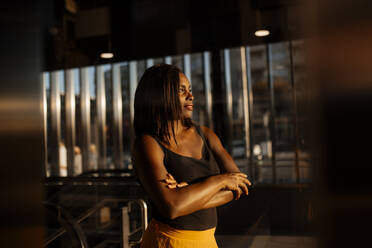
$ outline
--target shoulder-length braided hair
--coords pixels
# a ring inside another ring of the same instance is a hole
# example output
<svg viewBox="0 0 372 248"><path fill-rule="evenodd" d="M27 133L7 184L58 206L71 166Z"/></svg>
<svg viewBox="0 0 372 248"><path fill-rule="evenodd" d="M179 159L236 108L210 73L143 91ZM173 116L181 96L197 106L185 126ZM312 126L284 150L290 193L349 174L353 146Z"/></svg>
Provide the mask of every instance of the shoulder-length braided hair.
<svg viewBox="0 0 372 248"><path fill-rule="evenodd" d="M189 128L194 125L190 118L184 118L182 115L182 108L179 99L180 75L181 71L177 66L165 64L160 64L151 67L146 70L140 80L136 90L134 104L134 125L136 137L139 137L145 134L156 136L161 141L169 146L172 135L177 145L175 134L174 120L181 120L181 122L185 127Z"/></svg>

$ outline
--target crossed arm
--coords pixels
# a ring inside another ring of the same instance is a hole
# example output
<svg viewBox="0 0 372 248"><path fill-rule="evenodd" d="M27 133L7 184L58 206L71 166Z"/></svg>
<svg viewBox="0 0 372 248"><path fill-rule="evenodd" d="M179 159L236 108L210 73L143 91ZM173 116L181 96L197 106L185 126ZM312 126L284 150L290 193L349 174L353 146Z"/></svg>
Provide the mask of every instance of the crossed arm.
<svg viewBox="0 0 372 248"><path fill-rule="evenodd" d="M158 143L150 136L145 135L135 141L133 152L133 156L135 168L140 180L146 191L160 212L166 217L172 219L203 209L219 206L231 201L234 197L233 190L239 198L242 192L248 194L248 190L247 186L251 184L246 178L245 174L240 173L232 159L223 148L216 135L209 129L203 128L211 148L219 165L222 166L222 171L226 173L210 177L201 182L183 187L169 188L163 182L169 175L163 163L164 154Z"/></svg>

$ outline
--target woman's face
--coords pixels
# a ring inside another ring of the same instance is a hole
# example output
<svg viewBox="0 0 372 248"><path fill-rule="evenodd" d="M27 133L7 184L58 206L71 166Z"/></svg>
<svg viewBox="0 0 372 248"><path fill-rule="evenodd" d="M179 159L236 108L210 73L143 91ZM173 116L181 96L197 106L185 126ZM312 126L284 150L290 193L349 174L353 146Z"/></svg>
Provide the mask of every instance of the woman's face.
<svg viewBox="0 0 372 248"><path fill-rule="evenodd" d="M180 85L178 93L179 93L180 104L182 109L182 116L186 118L192 118L193 104L194 97L193 97L190 83L186 76L182 73L180 73Z"/></svg>

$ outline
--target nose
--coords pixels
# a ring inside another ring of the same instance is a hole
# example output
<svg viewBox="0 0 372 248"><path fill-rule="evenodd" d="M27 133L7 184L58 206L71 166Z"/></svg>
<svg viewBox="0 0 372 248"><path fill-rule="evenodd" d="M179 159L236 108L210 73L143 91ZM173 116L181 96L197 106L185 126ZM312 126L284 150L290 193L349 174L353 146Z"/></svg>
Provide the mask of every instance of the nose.
<svg viewBox="0 0 372 248"><path fill-rule="evenodd" d="M194 98L194 97L191 91L187 91L186 100L193 100Z"/></svg>

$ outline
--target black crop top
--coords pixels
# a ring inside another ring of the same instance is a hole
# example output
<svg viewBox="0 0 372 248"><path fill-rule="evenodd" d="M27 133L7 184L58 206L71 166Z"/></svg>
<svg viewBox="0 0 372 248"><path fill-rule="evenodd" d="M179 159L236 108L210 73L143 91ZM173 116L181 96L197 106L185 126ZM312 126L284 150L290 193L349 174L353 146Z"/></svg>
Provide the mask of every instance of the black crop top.
<svg viewBox="0 0 372 248"><path fill-rule="evenodd" d="M162 145L157 138L155 138L164 152L164 164L168 172L174 177L177 182L186 182L189 184L195 183L213 175L220 174L220 171L217 163L199 126L194 125L203 142L202 159L197 159L181 155L173 152ZM170 219L162 216L154 204L150 202L153 210L152 214L155 219L178 229L189 230L204 230L212 228L217 225L217 217L216 208L211 208L197 211L187 215L178 217L174 219Z"/></svg>

